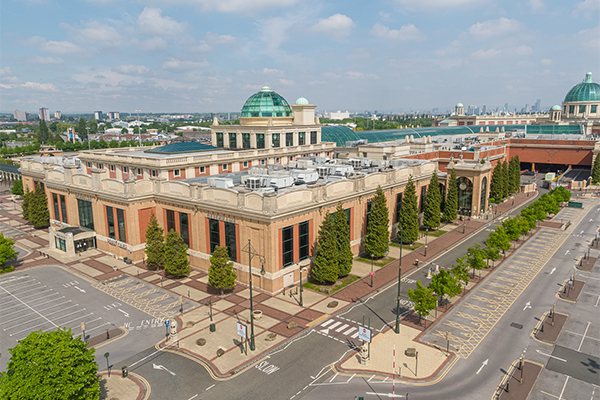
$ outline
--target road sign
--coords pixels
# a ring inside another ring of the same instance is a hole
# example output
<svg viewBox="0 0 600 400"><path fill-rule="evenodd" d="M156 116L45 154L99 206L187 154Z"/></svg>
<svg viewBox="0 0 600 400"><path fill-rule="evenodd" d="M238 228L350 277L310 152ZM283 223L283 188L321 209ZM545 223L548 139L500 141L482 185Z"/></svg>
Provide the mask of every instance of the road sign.
<svg viewBox="0 0 600 400"><path fill-rule="evenodd" d="M368 343L371 343L371 329L364 327L360 326L359 329L359 339Z"/></svg>
<svg viewBox="0 0 600 400"><path fill-rule="evenodd" d="M105 352L107 353L104 353L104 357L108 359L109 355L110 356L109 352Z"/></svg>
<svg viewBox="0 0 600 400"><path fill-rule="evenodd" d="M85 331L86 329L86 324L85 322L81 322L80 326L82 331Z"/></svg>
<svg viewBox="0 0 600 400"><path fill-rule="evenodd" d="M244 324L240 322L237 322L236 325L237 331L237 335L243 338L243 339L247 339L247 326Z"/></svg>
<svg viewBox="0 0 600 400"><path fill-rule="evenodd" d="M169 327L170 321L167 319L165 322L165 326L168 328Z"/></svg>

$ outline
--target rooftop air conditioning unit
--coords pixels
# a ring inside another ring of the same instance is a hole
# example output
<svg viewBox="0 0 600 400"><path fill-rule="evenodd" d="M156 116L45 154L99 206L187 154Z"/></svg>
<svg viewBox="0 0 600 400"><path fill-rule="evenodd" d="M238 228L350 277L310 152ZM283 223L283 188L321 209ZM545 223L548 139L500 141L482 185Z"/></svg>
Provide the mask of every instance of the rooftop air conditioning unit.
<svg viewBox="0 0 600 400"><path fill-rule="evenodd" d="M325 178L328 176L328 172L329 168L327 167L317 167L317 172L319 176L319 178Z"/></svg>
<svg viewBox="0 0 600 400"><path fill-rule="evenodd" d="M259 189L261 186L261 178L259 177L248 177L246 181L246 185L248 189L255 190Z"/></svg>

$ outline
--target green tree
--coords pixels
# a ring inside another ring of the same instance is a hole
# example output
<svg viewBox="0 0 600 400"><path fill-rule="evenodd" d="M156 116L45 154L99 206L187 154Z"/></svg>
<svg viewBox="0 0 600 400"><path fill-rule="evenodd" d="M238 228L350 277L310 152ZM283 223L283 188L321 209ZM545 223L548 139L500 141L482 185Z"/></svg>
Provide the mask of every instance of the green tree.
<svg viewBox="0 0 600 400"><path fill-rule="evenodd" d="M121 133L122 134L128 134L129 132L127 128L122 128Z"/></svg>
<svg viewBox="0 0 600 400"><path fill-rule="evenodd" d="M430 181L427 191L426 200L423 218L423 225L431 229L435 229L439 227L440 223L440 219L441 196L439 188L439 182L438 178L437 171L435 171Z"/></svg>
<svg viewBox="0 0 600 400"><path fill-rule="evenodd" d="M511 241L515 241L518 240L521 234L521 230L519 222L516 217L514 217L506 220L502 222L502 226L505 230L508 237Z"/></svg>
<svg viewBox="0 0 600 400"><path fill-rule="evenodd" d="M164 258L164 268L167 273L176 277L180 277L188 275L190 271L189 262L187 255L188 246L184 243L183 239L178 232L173 229L171 229L166 236L163 248Z"/></svg>
<svg viewBox="0 0 600 400"><path fill-rule="evenodd" d="M520 190L521 168L520 160L518 155L516 155L510 160L514 162L514 164L512 174L514 188L514 192L518 192Z"/></svg>
<svg viewBox="0 0 600 400"><path fill-rule="evenodd" d="M29 201L27 214L29 218L29 220L35 228L44 228L49 226L49 222L50 216L48 206L48 202L46 194L44 189L38 184L36 184L34 192Z"/></svg>
<svg viewBox="0 0 600 400"><path fill-rule="evenodd" d="M23 188L23 184L22 180L18 179L16 179L15 181L14 179L13 185L11 189L11 193L15 195L23 196L24 195Z"/></svg>
<svg viewBox="0 0 600 400"><path fill-rule="evenodd" d="M350 235L349 226L347 220L346 213L342 207L341 203L338 203L335 214L334 213L333 229L336 235L338 255L338 259L339 277L345 277L352 271L353 255L350 244Z"/></svg>
<svg viewBox="0 0 600 400"><path fill-rule="evenodd" d="M164 259L164 254L163 250L164 244L164 230L159 225L154 212L151 212L150 219L145 234L146 242L145 246L146 264L150 270L156 270L163 267Z"/></svg>
<svg viewBox="0 0 600 400"><path fill-rule="evenodd" d="M500 249L493 247L488 246L484 249L485 253L485 258L488 262L488 267L489 265L489 261L495 261L499 259L500 259L501 255L500 254Z"/></svg>
<svg viewBox="0 0 600 400"><path fill-rule="evenodd" d="M318 236L317 244L313 261L312 275L314 280L321 283L326 282L334 282L338 279L339 269L339 258L337 240L336 234L333 230L333 221L328 211L321 225Z"/></svg>
<svg viewBox="0 0 600 400"><path fill-rule="evenodd" d="M224 289L232 289L235 285L235 281L237 278L237 273L230 259L227 248L226 246L216 246L210 259L209 276L208 284L213 287L220 290L222 296Z"/></svg>
<svg viewBox="0 0 600 400"><path fill-rule="evenodd" d="M443 220L448 222L457 219L458 199L458 187L456 173L454 168L451 169L450 175L447 181L447 195L445 203L444 202Z"/></svg>
<svg viewBox="0 0 600 400"><path fill-rule="evenodd" d="M534 207L527 207L523 209L522 210L520 214L523 220L527 221L528 224L530 229L534 229L536 226L537 217L536 219L536 213L533 208Z"/></svg>
<svg viewBox="0 0 600 400"><path fill-rule="evenodd" d="M461 283L448 271L444 269L440 269L438 273L432 276L432 280L429 287L433 289L434 293L439 296L439 304L442 304L443 299L446 294L451 298L455 296L461 292Z"/></svg>
<svg viewBox="0 0 600 400"><path fill-rule="evenodd" d="M457 258L456 263L452 268L451 273L454 278L459 282L466 286L469 282L468 263L468 255L463 255L465 256Z"/></svg>
<svg viewBox="0 0 600 400"><path fill-rule="evenodd" d="M518 217L517 218L517 222L518 220L521 235L527 235L531 229L529 221L524 217L520 216Z"/></svg>
<svg viewBox="0 0 600 400"><path fill-rule="evenodd" d="M560 207L555 198L549 194L545 193L535 202L540 204L540 205L544 210L547 214L556 214L560 211Z"/></svg>
<svg viewBox="0 0 600 400"><path fill-rule="evenodd" d="M8 261L14 259L18 256L19 252L15 251L14 248L15 241L12 239L4 237L3 233L0 233L0 267L4 265Z"/></svg>
<svg viewBox="0 0 600 400"><path fill-rule="evenodd" d="M380 258L384 256L387 250L389 243L389 212L386 203L386 199L382 189L379 185L372 201L371 210L368 220L364 246L366 254L371 254L376 258Z"/></svg>
<svg viewBox="0 0 600 400"><path fill-rule="evenodd" d="M502 181L502 165L500 161L493 169L492 174L490 185L490 200L496 203L500 203L503 196Z"/></svg>
<svg viewBox="0 0 600 400"><path fill-rule="evenodd" d="M9 350L11 357L5 372L0 375L0 399L63 399L67 400L96 399L100 398L100 386L97 374L98 368L94 358L94 347L87 349L87 344L78 337L74 338L71 330L60 328L56 331L42 332L41 330L30 333L25 339L20 340L15 347Z"/></svg>
<svg viewBox="0 0 600 400"><path fill-rule="evenodd" d="M98 121L95 119L90 119L89 121L88 119L87 127L91 128L90 129L89 133L92 134L97 134L98 132Z"/></svg>
<svg viewBox="0 0 600 400"><path fill-rule="evenodd" d="M30 188L26 188L23 197L23 201L21 205L22 211L22 215L23 219L29 221L29 206L31 202L33 194L29 189Z"/></svg>
<svg viewBox="0 0 600 400"><path fill-rule="evenodd" d="M422 317L429 315L431 310L433 310L436 306L436 299L434 295L434 290L430 287L424 287L419 279L416 284L417 286L416 290L410 289L408 291L408 297L414 304L414 308L419 314L419 324Z"/></svg>
<svg viewBox="0 0 600 400"><path fill-rule="evenodd" d="M110 141L108 145L110 149L111 148L117 148L119 147L119 143L118 141L113 139L113 140Z"/></svg>
<svg viewBox="0 0 600 400"><path fill-rule="evenodd" d="M508 166L508 161L505 159L502 164L503 182L503 198L507 198L509 195L509 190L510 184L509 180L510 178Z"/></svg>
<svg viewBox="0 0 600 400"><path fill-rule="evenodd" d="M519 167L515 164L516 159L513 157L509 160L508 167L508 189L510 194L515 193L517 190L517 186L518 182L515 181L515 172L516 170L517 172Z"/></svg>
<svg viewBox="0 0 600 400"><path fill-rule="evenodd" d="M571 196L571 194L569 190L562 186L558 186L558 187L550 191L549 194L556 200L559 205L570 200Z"/></svg>
<svg viewBox="0 0 600 400"><path fill-rule="evenodd" d="M502 226L497 226L494 231L490 232L486 245L489 247L495 247L499 249L504 251L509 250L511 245L510 243L510 239L504 227Z"/></svg>
<svg viewBox="0 0 600 400"><path fill-rule="evenodd" d="M83 140L87 140L87 134L86 125L85 121L83 117L81 117L78 122L76 129L76 131L78 134L80 139Z"/></svg>
<svg viewBox="0 0 600 400"><path fill-rule="evenodd" d="M406 243L414 243L418 238L418 208L417 203L416 188L411 175L405 188L402 200L402 205L400 213L399 224L403 232L403 241Z"/></svg>
<svg viewBox="0 0 600 400"><path fill-rule="evenodd" d="M47 143L50 137L50 133L47 125L45 121L46 120L41 119L37 130L37 138L40 143Z"/></svg>
<svg viewBox="0 0 600 400"><path fill-rule="evenodd" d="M596 156L593 163L592 171L591 175L592 179L592 184L595 185L599 185L600 183L600 157Z"/></svg>
<svg viewBox="0 0 600 400"><path fill-rule="evenodd" d="M484 261L486 255L484 250L482 249L480 243L475 246L469 247L467 250L468 259L467 262L469 266L473 271L473 277L475 273L475 269L479 271L487 266L486 262Z"/></svg>

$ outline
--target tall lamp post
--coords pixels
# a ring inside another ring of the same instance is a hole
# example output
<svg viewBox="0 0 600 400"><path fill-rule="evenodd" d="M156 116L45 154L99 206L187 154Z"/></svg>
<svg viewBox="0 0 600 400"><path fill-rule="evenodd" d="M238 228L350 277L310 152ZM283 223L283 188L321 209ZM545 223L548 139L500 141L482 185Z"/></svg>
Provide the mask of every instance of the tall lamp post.
<svg viewBox="0 0 600 400"><path fill-rule="evenodd" d="M371 288L373 288L373 277L374 273L373 266L373 260L374 256L375 255L371 254L371 261L372 259L371 268L371 274L370 272L371 280Z"/></svg>
<svg viewBox="0 0 600 400"><path fill-rule="evenodd" d="M428 229L430 228L426 227L426 239L424 251L424 257L427 257L427 249L428 243L427 245L428 237Z"/></svg>
<svg viewBox="0 0 600 400"><path fill-rule="evenodd" d="M306 267L299 266L300 281L299 284L300 288L299 289L299 304L302 308L303 304L303 293L302 276L302 272L305 271L306 271Z"/></svg>
<svg viewBox="0 0 600 400"><path fill-rule="evenodd" d="M140 109L136 109L137 116L137 120L138 124L137 123L138 128L139 140L139 144L140 148L142 146L141 141L141 128L139 124L139 112L141 111Z"/></svg>
<svg viewBox="0 0 600 400"><path fill-rule="evenodd" d="M400 234L400 249L399 264L398 287L397 301L396 314L396 320L395 333L398 334L400 333L400 307L401 285L401 275L402 255L403 233L403 231L401 227Z"/></svg>
<svg viewBox="0 0 600 400"><path fill-rule="evenodd" d="M250 348L251 352L255 350L255 344L253 314L253 307L252 284L252 269L251 265L253 257L258 257L262 263L261 275L264 275L264 257L258 254L251 244L250 238L247 245L239 251L248 253L249 277L250 301L250 321L251 327Z"/></svg>

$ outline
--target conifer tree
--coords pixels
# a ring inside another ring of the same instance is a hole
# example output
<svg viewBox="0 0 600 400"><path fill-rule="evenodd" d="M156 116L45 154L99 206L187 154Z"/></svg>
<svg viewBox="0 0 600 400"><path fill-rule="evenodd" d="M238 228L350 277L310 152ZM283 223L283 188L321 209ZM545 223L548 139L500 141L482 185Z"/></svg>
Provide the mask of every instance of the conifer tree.
<svg viewBox="0 0 600 400"><path fill-rule="evenodd" d="M317 245L313 261L312 276L315 281L322 283L328 282L329 283L334 282L338 279L339 273L339 258L337 242L337 237L333 229L333 222L329 212L327 212L319 230Z"/></svg>
<svg viewBox="0 0 600 400"><path fill-rule="evenodd" d="M50 213L49 215L48 202L47 197L44 189L40 185L36 184L34 192L31 196L29 201L27 213L29 220L35 228L42 228L49 226Z"/></svg>
<svg viewBox="0 0 600 400"><path fill-rule="evenodd" d="M500 203L502 196L503 191L502 188L502 165L499 161L493 170L490 185L490 199L495 203Z"/></svg>
<svg viewBox="0 0 600 400"><path fill-rule="evenodd" d="M508 163L505 159L502 164L503 188L503 194L502 199L507 198L509 194L509 176Z"/></svg>
<svg viewBox="0 0 600 400"><path fill-rule="evenodd" d="M444 204L444 210L443 217L444 221L452 221L457 218L458 200L458 189L456 173L454 168L450 171L450 175L447 181L447 190L446 188L447 195L446 200Z"/></svg>
<svg viewBox="0 0 600 400"><path fill-rule="evenodd" d="M209 268L209 277L208 284L213 287L220 290L222 296L224 289L233 289L237 275L236 271L233 267L233 262L231 262L226 246L216 246L210 259L211 266Z"/></svg>
<svg viewBox="0 0 600 400"><path fill-rule="evenodd" d="M520 188L521 170L520 160L518 155L516 155L510 160L514 162L513 173L512 171L513 175L514 193L519 192Z"/></svg>
<svg viewBox="0 0 600 400"><path fill-rule="evenodd" d="M386 203L386 199L382 189L379 185L372 201L371 212L369 217L365 239L365 252L370 255L372 254L375 258L380 258L384 256L387 250L389 242L389 212Z"/></svg>
<svg viewBox="0 0 600 400"><path fill-rule="evenodd" d="M440 224L440 214L441 196L439 188L439 182L438 178L437 171L435 171L430 181L427 191L426 200L423 219L423 225L431 229L436 229Z"/></svg>
<svg viewBox="0 0 600 400"><path fill-rule="evenodd" d="M164 252L163 254L164 238L164 230L159 225L154 212L151 212L150 219L145 233L146 243L145 247L146 263L150 270L155 270L163 268Z"/></svg>
<svg viewBox="0 0 600 400"><path fill-rule="evenodd" d="M178 277L180 277L188 275L190 271L187 255L188 246L184 242L180 234L173 229L171 229L166 236L163 249L164 255L164 267L166 272L171 275Z"/></svg>
<svg viewBox="0 0 600 400"><path fill-rule="evenodd" d="M403 231L403 241L406 243L414 243L418 238L418 208L417 203L416 188L411 174L405 189L402 201L402 206L400 214L399 225Z"/></svg>
<svg viewBox="0 0 600 400"><path fill-rule="evenodd" d="M23 188L23 184L21 179L16 179L15 181L14 179L13 185L11 189L11 193L15 195L23 196L24 195Z"/></svg>
<svg viewBox="0 0 600 400"><path fill-rule="evenodd" d="M596 185L600 184L600 157L597 155L594 161L592 169L592 175L591 173L592 179L592 185Z"/></svg>
<svg viewBox="0 0 600 400"><path fill-rule="evenodd" d="M518 188L518 182L514 179L519 177L515 174L518 174L518 167L515 163L516 160L515 157L512 157L509 162L508 167L509 177L508 182L509 180L509 193L512 194L516 192Z"/></svg>
<svg viewBox="0 0 600 400"><path fill-rule="evenodd" d="M29 204L30 204L33 193L28 189L30 188L26 188L23 197L23 201L21 205L22 211L22 215L23 219L29 221Z"/></svg>
<svg viewBox="0 0 600 400"><path fill-rule="evenodd" d="M334 217L333 225L336 236L338 253L338 259L339 277L345 277L350 273L352 269L353 255L350 244L350 236L349 227L345 211L343 209L341 203L338 203Z"/></svg>

